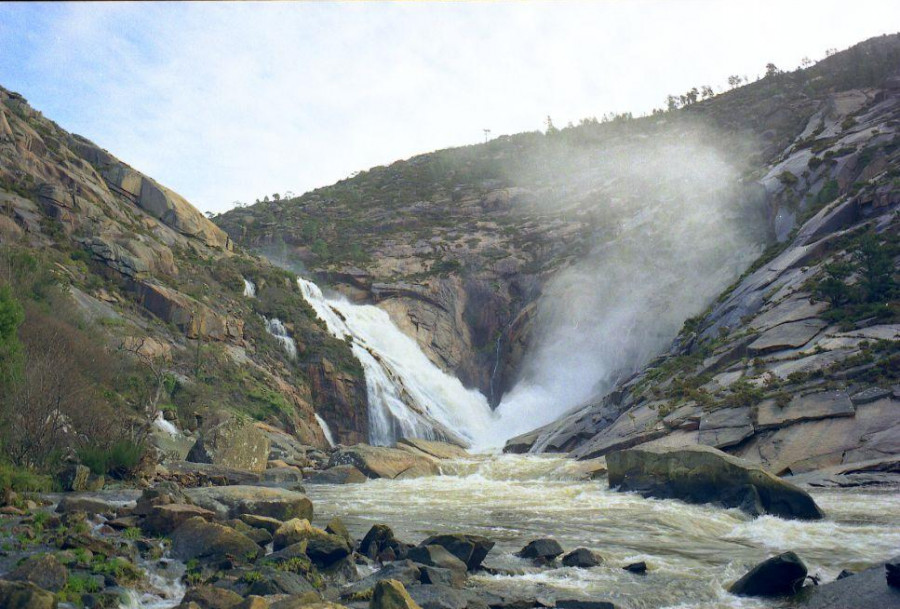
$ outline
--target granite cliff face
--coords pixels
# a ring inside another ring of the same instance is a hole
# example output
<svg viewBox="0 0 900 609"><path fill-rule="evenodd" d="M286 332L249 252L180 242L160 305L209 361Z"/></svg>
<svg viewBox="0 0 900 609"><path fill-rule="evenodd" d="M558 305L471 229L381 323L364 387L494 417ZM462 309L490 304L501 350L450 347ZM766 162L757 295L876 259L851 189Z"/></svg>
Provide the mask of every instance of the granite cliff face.
<svg viewBox="0 0 900 609"><path fill-rule="evenodd" d="M883 462L875 467L891 468L900 450L897 391L900 332L897 283L900 188L900 78L890 77L879 87L837 92L824 98L799 134L769 166L761 182L775 206L772 229L782 238L703 314L688 321L669 353L619 384L607 397L573 412L556 423L511 441L507 450L563 451L579 458L592 458L634 446L680 446L696 444L718 447L784 474L868 461Z"/></svg>
<svg viewBox="0 0 900 609"><path fill-rule="evenodd" d="M889 388L895 382L896 293L869 296L862 284L868 243L890 259L895 216L897 71L900 67L900 37L885 35L831 56L808 69L770 74L758 81L677 110L638 119L628 117L497 139L482 145L436 152L371 170L297 198L262 202L214 218L233 240L286 266L301 265L355 301L378 303L419 344L433 362L484 393L493 404L553 362L570 361L569 370L583 369L585 341L602 339L596 322L618 323L640 341L598 341L594 396L560 421L510 443L511 450L555 450L585 457L648 441L698 442L727 448L786 471L892 454ZM545 350L554 323L560 326L574 312L584 324ZM838 444L805 440L807 427L841 429L827 434ZM829 298L836 281L855 295L844 302ZM839 372L865 361L867 375ZM639 304L622 311L614 306L629 297ZM558 305L584 300L580 310ZM837 279L833 266L850 269ZM690 321L672 345L685 317ZM719 293L750 268L727 292Z"/></svg>
<svg viewBox="0 0 900 609"><path fill-rule="evenodd" d="M6 260L28 259L68 293L68 302L59 306L77 311L87 332L100 335L109 348L154 364L171 379L163 403L189 429L208 411L234 410L286 428L308 444L327 445L313 412L330 422L341 441L356 442L367 438L365 383L346 343L331 338L301 297L291 275L258 258L236 251L228 235L181 197L82 137L70 134L29 106L23 96L0 88L0 243ZM280 318L297 345L298 357L292 358L266 330L265 320ZM245 296L245 279L256 285L256 297Z"/></svg>
<svg viewBox="0 0 900 609"><path fill-rule="evenodd" d="M797 220L798 189L771 188L772 179L764 179L789 144L801 136L814 115L853 113L844 109L871 95L896 68L897 38L883 36L828 58L810 69L771 75L757 82L671 112L640 119L619 118L605 123L586 121L577 127L498 138L486 144L436 152L371 170L294 199L262 202L214 218L233 240L284 264L305 265L322 280L356 300L379 303L409 333L415 336L432 361L483 392L495 405L520 377L524 355L532 346L536 305L551 278L628 234L638 242L653 243L640 229L642 216L674 199L719 197L756 244L785 239ZM716 176L698 176L692 167L678 167L686 158L705 156L724 166ZM729 187L727 193L710 188L707 178L720 177L717 188ZM793 162L806 163L807 158L800 154Z"/></svg>

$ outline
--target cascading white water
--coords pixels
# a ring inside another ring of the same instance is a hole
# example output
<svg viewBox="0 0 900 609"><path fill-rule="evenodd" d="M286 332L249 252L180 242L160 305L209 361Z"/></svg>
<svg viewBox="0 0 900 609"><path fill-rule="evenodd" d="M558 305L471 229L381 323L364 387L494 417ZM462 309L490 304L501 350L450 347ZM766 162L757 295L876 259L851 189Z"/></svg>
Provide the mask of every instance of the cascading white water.
<svg viewBox="0 0 900 609"><path fill-rule="evenodd" d="M256 295L256 288L255 284L251 281L243 277L244 287L243 296L254 298Z"/></svg>
<svg viewBox="0 0 900 609"><path fill-rule="evenodd" d="M180 435L180 432L174 424L169 421L165 419L162 411L160 411L154 421L154 425L159 429L164 432L172 436Z"/></svg>
<svg viewBox="0 0 900 609"><path fill-rule="evenodd" d="M495 420L486 398L478 391L466 389L459 380L445 373L430 361L415 341L397 328L384 310L370 305L355 305L342 298L326 298L314 283L301 278L297 281L303 295L334 336L343 339L351 336L353 352L364 368L369 402L369 439L372 444L388 445L403 437L460 440L474 447L482 445Z"/></svg>
<svg viewBox="0 0 900 609"><path fill-rule="evenodd" d="M267 331L280 342L290 358L297 359L297 349L296 344L281 321L277 318L268 319L264 318Z"/></svg>
<svg viewBox="0 0 900 609"><path fill-rule="evenodd" d="M334 439L333 435L327 423L318 413L313 413L316 419L322 430L328 444L332 447L334 447L336 443Z"/></svg>

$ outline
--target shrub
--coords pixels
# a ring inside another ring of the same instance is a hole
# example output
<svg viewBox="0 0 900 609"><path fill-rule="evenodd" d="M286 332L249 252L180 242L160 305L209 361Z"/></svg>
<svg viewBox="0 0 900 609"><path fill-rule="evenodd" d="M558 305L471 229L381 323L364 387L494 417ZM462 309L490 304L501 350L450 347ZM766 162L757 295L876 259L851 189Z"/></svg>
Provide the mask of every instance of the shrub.
<svg viewBox="0 0 900 609"><path fill-rule="evenodd" d="M0 463L0 490L4 490L8 489L19 492L47 492L53 489L53 482L50 476L38 474L27 468L19 467L4 463Z"/></svg>
<svg viewBox="0 0 900 609"><path fill-rule="evenodd" d="M144 454L144 446L129 440L120 440L108 447L87 446L80 448L77 452L79 458L83 464L90 468L93 473L98 475L109 474L115 477L125 477L134 471Z"/></svg>

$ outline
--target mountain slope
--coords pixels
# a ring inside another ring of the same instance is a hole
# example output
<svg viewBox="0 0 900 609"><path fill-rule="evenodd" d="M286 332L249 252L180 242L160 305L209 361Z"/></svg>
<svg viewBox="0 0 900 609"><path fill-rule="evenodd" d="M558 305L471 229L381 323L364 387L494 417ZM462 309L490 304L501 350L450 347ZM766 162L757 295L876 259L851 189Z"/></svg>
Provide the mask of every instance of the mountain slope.
<svg viewBox="0 0 900 609"><path fill-rule="evenodd" d="M802 131L770 165L762 181L771 199L800 201L798 205L775 216L775 229L781 232L797 224L783 243L773 246L703 314L688 321L669 353L619 384L605 399L574 411L560 421L511 441L506 450L564 451L582 459L641 444L685 445L698 443L715 446L764 464L779 473L799 473L824 467L892 458L900 453L897 384L900 379L900 238L900 76L888 77L879 88L854 89L828 95Z"/></svg>
<svg viewBox="0 0 900 609"><path fill-rule="evenodd" d="M237 251L227 235L177 194L135 170L82 137L68 133L30 107L22 96L0 88L0 245L6 263L0 278L26 306L26 327L35 316L54 316L63 321L65 331L126 365L125 375L106 383L106 400L121 418L136 425L162 407L186 429L193 429L201 418L218 410L233 410L284 427L308 444L327 446L314 410L328 422L341 441L352 442L367 439L366 396L362 373L347 344L331 337L301 296L293 276L262 259ZM298 357L291 357L266 328L266 319L280 318L297 345ZM149 399L139 395L141 386L156 385L156 395ZM256 285L255 298L245 295L246 280Z"/></svg>
<svg viewBox="0 0 900 609"><path fill-rule="evenodd" d="M751 247L786 239L806 205L800 189L771 188L770 170L788 146L800 136L813 117L847 101L835 93L870 96L899 65L900 41L896 35L873 39L829 57L808 69L770 75L758 81L678 110L640 119L620 117L608 122L587 121L576 127L499 138L485 144L440 151L370 170L291 200L268 201L226 212L213 220L236 242L288 265L301 265L355 300L379 303L408 334L415 337L431 360L498 404L512 388L533 376L546 357L536 356L554 320L573 312L547 303L563 300L576 281L562 282L559 277L580 277L596 283L605 254L627 242L649 260L666 261L684 250L674 243L657 244L666 222L683 222L682 213L698 208L724 210L723 225L742 240L722 278L701 287L672 312L661 302L645 313L650 319L662 311L674 317L695 315L756 258ZM601 393L619 376L631 374L674 336L682 320L647 331L648 350L623 358L607 357L595 367L602 378L594 393ZM606 307L588 294L584 307ZM680 204L668 219L655 212ZM657 216L659 224L642 222L646 213ZM710 247L711 262L724 253ZM686 233L691 226L682 223L674 228ZM709 243L704 232L693 243ZM655 293L672 288L661 284ZM703 276L702 268L689 278Z"/></svg>

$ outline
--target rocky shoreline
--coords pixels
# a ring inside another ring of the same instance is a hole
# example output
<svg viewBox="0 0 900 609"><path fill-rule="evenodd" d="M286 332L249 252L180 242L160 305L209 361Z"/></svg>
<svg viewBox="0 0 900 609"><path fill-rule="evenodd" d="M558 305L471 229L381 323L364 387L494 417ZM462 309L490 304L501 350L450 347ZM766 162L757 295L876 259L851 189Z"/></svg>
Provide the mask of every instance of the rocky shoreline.
<svg viewBox="0 0 900 609"><path fill-rule="evenodd" d="M323 451L306 446L304 467L298 467L300 450L288 456L279 446L266 446L266 470L254 471L213 463L171 462L158 466L153 477L143 482L144 489L85 490L27 498L10 494L0 512L0 536L4 541L0 559L0 606L21 609L47 609L59 606L99 608L147 606L186 609L291 609L300 607L364 609L522 609L530 607L557 607L561 609L602 609L620 606L607 600L548 594L502 595L479 584L472 574L506 574L483 564L495 542L482 535L449 532L411 541L398 539L389 524L376 524L360 539L354 539L340 518L317 513L302 484L358 484L376 478L400 480L437 474L454 459L469 457L459 446L421 440L404 440L392 448L358 445ZM805 507L792 517L824 517L807 492L741 460L707 447L679 450L635 450L609 455L609 485L653 496L739 508L755 516L766 512L746 508L791 504ZM852 592L859 606L888 607L900 597L900 591L869 571L814 588L801 558L788 552L761 563L732 586L731 593L762 596L791 594L803 606L829 607ZM554 538L533 539L517 555L539 568L595 568L604 558L590 547L563 548ZM715 482L724 474L752 491L737 503L733 489ZM600 462L581 468L584 479L601 477L605 470ZM621 566L639 577L648 571L644 561ZM204 459L221 461L224 453L207 450ZM703 484L710 493L695 493ZM91 480L73 477L84 486ZM328 522L321 528L310 523Z"/></svg>

